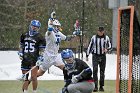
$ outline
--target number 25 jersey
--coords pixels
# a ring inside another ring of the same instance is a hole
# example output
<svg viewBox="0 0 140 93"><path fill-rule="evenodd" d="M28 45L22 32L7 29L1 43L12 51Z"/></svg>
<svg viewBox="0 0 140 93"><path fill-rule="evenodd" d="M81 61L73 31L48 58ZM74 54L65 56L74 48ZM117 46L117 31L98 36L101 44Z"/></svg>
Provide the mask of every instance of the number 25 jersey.
<svg viewBox="0 0 140 93"><path fill-rule="evenodd" d="M27 31L26 33L22 34L20 38L20 43L22 47L23 56L23 60L30 61L37 61L38 55L39 57L39 51L41 47L42 49L42 46L45 46L45 40L43 36L39 33L38 32L34 35L32 36L31 37Z"/></svg>

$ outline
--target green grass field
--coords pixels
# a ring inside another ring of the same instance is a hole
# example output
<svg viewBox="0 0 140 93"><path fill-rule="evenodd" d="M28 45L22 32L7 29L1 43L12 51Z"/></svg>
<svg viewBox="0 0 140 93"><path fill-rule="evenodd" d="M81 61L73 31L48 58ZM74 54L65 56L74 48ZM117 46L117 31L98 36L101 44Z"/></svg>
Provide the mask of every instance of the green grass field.
<svg viewBox="0 0 140 93"><path fill-rule="evenodd" d="M38 93L58 93L58 91L60 91L64 84L65 83L61 80L41 80L37 83L39 83L38 86ZM0 93L22 93L21 89L22 83L21 81L16 81L12 80L14 81L8 80L10 81L0 81ZM105 83L105 87L104 85L105 92L95 92L98 93L115 93L115 81L111 80L106 80ZM32 93L32 90L31 92L32 88L30 83L29 89L29 93Z"/></svg>

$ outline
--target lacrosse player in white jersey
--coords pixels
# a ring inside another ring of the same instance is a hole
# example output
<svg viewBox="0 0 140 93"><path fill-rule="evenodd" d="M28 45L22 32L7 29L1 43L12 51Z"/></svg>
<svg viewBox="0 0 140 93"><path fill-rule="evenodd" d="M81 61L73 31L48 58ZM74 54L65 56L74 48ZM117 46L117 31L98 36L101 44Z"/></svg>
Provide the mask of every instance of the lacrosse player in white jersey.
<svg viewBox="0 0 140 93"><path fill-rule="evenodd" d="M61 28L61 25L58 20L54 20L56 21L53 21L53 28L48 28L48 30L45 35L46 42L46 46L45 51L43 56L43 60L38 60L36 65L39 66L38 75L38 76L42 76L46 71L47 70L53 65L54 65L63 70L64 66L64 64L61 57L61 54L58 53L59 47L59 43L60 45L61 40L69 40L74 36L69 35L71 36L66 36L60 32Z"/></svg>

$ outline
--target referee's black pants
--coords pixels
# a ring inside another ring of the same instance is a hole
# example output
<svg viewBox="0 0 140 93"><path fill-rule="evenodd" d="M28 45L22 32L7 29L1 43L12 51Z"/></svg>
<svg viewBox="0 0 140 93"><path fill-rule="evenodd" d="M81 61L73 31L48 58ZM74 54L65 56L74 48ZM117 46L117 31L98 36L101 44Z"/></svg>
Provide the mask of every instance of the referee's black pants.
<svg viewBox="0 0 140 93"><path fill-rule="evenodd" d="M95 88L98 88L98 66L99 64L100 72L100 81L99 82L100 86L104 86L105 70L106 64L106 55L104 54L102 55L92 54L92 58L93 72L93 78L95 82Z"/></svg>

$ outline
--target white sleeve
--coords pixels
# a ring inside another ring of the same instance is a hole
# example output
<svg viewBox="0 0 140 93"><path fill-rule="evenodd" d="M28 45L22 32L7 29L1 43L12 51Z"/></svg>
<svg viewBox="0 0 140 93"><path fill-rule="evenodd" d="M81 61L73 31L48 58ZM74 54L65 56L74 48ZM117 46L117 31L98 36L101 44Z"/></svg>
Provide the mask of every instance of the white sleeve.
<svg viewBox="0 0 140 93"><path fill-rule="evenodd" d="M45 37L46 41L48 37L50 39L53 41L57 40L56 39L55 33L52 31L51 32L47 31Z"/></svg>
<svg viewBox="0 0 140 93"><path fill-rule="evenodd" d="M59 36L60 34L61 40L66 40L66 37L63 33L59 32L58 31Z"/></svg>
<svg viewBox="0 0 140 93"><path fill-rule="evenodd" d="M107 44L107 49L111 49L112 48L110 40L108 36L106 36Z"/></svg>

